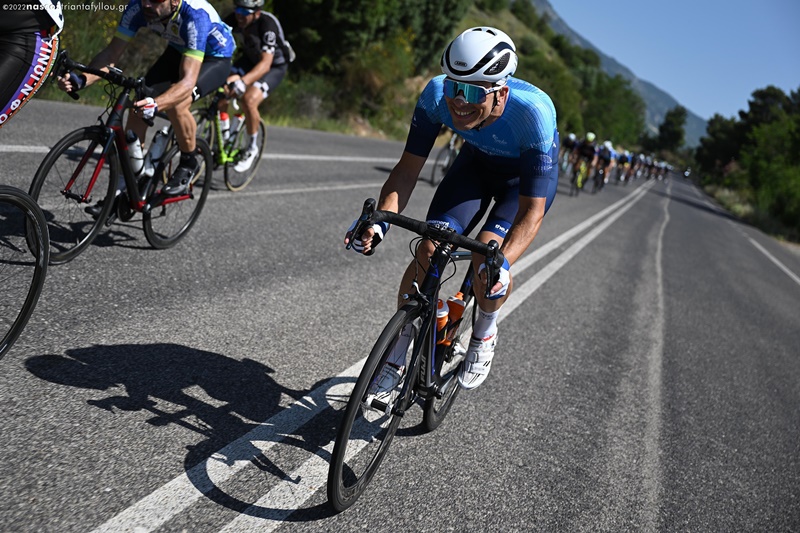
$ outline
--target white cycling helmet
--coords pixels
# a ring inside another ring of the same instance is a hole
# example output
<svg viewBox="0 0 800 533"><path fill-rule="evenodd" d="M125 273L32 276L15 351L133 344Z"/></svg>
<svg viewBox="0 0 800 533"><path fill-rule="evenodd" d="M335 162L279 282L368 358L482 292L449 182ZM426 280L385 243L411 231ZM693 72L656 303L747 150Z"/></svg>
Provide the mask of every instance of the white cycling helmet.
<svg viewBox="0 0 800 533"><path fill-rule="evenodd" d="M441 63L442 70L448 77L458 81L467 82L483 81L499 85L505 84L507 78L515 72L518 62L515 45L507 34L497 29L490 27L476 27L467 30L462 33L448 45L442 56Z"/></svg>

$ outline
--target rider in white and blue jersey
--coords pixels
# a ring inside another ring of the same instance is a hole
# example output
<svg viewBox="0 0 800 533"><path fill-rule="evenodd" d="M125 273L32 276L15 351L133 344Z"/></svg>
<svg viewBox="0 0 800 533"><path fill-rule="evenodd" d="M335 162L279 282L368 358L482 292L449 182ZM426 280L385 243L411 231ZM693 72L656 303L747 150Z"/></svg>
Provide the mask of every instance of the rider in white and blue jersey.
<svg viewBox="0 0 800 533"><path fill-rule="evenodd" d="M115 37L90 63L91 67L105 69L118 61L130 40L134 37L139 29L145 28L168 41L169 45L145 76L145 83L157 94L134 103L135 113L130 113L127 128L135 132L140 140L144 140L147 126L143 119L151 119L159 109L166 112L173 126L181 153L181 161L171 178L162 189L163 193L173 195L184 193L197 168L197 162L194 156L196 124L190 110L192 102L223 85L229 73L235 44L230 28L223 23L219 15L207 0L130 0L122 16ZM59 87L68 92L80 89L98 80L95 75L70 73L69 77L59 80Z"/></svg>
<svg viewBox="0 0 800 533"><path fill-rule="evenodd" d="M476 274L475 295L479 309L459 381L463 388L472 389L481 384L488 374L495 349L499 309L508 297L511 285L510 269L532 243L554 198L557 186L559 141L554 104L548 95L529 83L512 77L518 61L514 44L508 35L494 28L478 27L463 32L444 51L441 64L444 74L429 81L418 101L403 154L382 188L378 209L399 212L405 208L442 124L453 129L465 139L464 146L437 190L428 212L427 220L466 235L477 227L494 199L487 221L480 229L477 239L486 242L497 239L506 258L499 281L493 285L491 298L485 298L486 277L483 257L474 257L473 264ZM410 293L417 270L423 268L434 249L433 243L423 240L401 283L400 294ZM375 224L360 236L346 235L346 242L353 240L356 251L369 254L385 236L388 227ZM404 369L385 365L377 385L390 390Z"/></svg>

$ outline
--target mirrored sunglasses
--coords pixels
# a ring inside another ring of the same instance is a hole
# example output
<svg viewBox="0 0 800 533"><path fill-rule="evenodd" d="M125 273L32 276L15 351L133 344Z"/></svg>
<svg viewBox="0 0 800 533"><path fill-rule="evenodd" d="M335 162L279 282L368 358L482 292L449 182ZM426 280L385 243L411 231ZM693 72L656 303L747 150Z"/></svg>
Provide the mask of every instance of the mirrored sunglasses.
<svg viewBox="0 0 800 533"><path fill-rule="evenodd" d="M469 104L479 104L483 103L488 95L501 89L501 86L492 87L488 89L482 86L463 82L459 82L445 77L443 85L444 95L449 98L456 98L460 93Z"/></svg>
<svg viewBox="0 0 800 533"><path fill-rule="evenodd" d="M249 9L244 7L236 7L235 9L235 13L242 16L247 16L253 14L257 10L253 9Z"/></svg>

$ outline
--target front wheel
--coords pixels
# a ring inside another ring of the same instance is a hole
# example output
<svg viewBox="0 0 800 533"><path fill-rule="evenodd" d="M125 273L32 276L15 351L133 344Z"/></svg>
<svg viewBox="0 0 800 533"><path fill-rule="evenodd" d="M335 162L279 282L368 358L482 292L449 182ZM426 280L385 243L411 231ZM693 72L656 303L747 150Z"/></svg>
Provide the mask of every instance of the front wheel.
<svg viewBox="0 0 800 533"><path fill-rule="evenodd" d="M0 278L3 284L3 294L0 300L0 360L8 352L19 336L27 323L37 303L45 281L49 255L49 243L47 226L43 213L33 199L22 191L13 187L0 185Z"/></svg>
<svg viewBox="0 0 800 533"><path fill-rule="evenodd" d="M226 164L224 170L224 178L227 188L234 192L242 190L252 181L256 174L260 164L266 141L266 129L263 120L259 120L255 154L250 159L248 164L247 156L251 155L249 151L251 144L251 138L246 129L246 122L241 124L239 130L234 134L234 138L227 147L234 159L232 163Z"/></svg>
<svg viewBox="0 0 800 533"><path fill-rule="evenodd" d="M392 411L396 406L407 407L407 400L398 396L407 378L415 379L417 372L408 367L419 327L420 303L412 302L400 308L386 326L372 350L353 388L339 425L328 475L327 491L329 502L335 511L340 512L351 506L363 493L382 461L399 426L400 417ZM388 361L399 361L405 356L405 367L394 387L381 389L384 402L377 402L376 388L382 372ZM413 387L413 381L408 388L410 394Z"/></svg>
<svg viewBox="0 0 800 533"><path fill-rule="evenodd" d="M88 247L103 227L112 209L118 178L121 174L119 160L113 142L108 152L103 152L106 140L106 133L98 127L87 127L70 132L56 144L45 157L37 170L28 193L38 203L47 221L50 243L50 264L60 264L71 260ZM103 202L97 214L86 213L86 208L101 200Z"/></svg>
<svg viewBox="0 0 800 533"><path fill-rule="evenodd" d="M456 330L450 346L437 345L435 365L435 378L437 382L438 390L434 397L426 400L423 412L423 427L428 431L432 431L440 425L448 413L461 388L457 378L469 344L474 320L475 307L471 293L465 301L466 306L460 321L455 326Z"/></svg>
<svg viewBox="0 0 800 533"><path fill-rule="evenodd" d="M158 166L147 196L149 202L156 202L155 206L143 213L143 225L146 238L154 248L163 249L173 246L186 235L199 217L210 190L212 178L212 158L209 146L203 138L196 138L195 156L198 170L190 183L188 193L174 197L165 196L161 194L162 187L170 178L179 165L181 153L178 146L174 146L164 156Z"/></svg>

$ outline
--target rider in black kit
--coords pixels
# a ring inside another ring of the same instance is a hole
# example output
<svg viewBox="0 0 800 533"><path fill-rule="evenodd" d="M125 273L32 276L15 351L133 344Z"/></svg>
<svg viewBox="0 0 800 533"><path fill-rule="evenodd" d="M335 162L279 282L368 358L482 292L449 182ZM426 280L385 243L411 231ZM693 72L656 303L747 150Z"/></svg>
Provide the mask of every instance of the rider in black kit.
<svg viewBox="0 0 800 533"><path fill-rule="evenodd" d="M13 4L9 2L2 2L4 6L0 20L0 106L0 128L25 105L45 82L55 61L58 48L58 35L63 27L63 16L60 0L15 0Z"/></svg>

